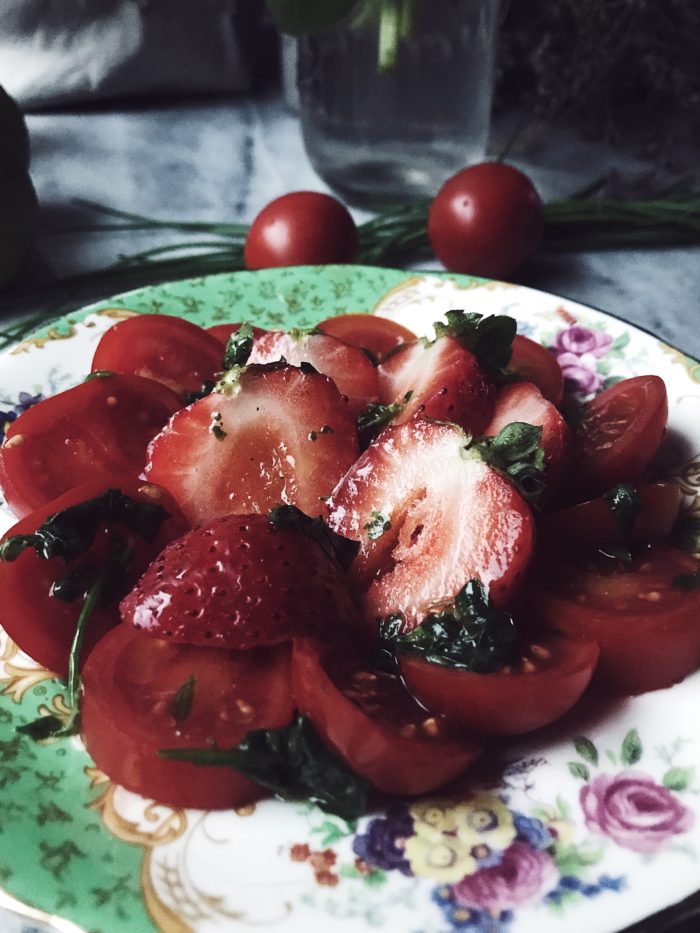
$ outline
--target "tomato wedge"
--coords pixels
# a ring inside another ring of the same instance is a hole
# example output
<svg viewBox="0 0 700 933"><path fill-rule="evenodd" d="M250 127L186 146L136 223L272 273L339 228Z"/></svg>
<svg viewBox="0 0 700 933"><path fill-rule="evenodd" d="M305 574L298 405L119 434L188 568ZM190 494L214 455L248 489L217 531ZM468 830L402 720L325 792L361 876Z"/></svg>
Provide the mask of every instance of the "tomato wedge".
<svg viewBox="0 0 700 933"><path fill-rule="evenodd" d="M560 406L562 402L564 389L564 382L562 370L553 353L535 341L522 335L516 335L513 340L511 359L509 363L509 369L521 376L526 381L531 382L537 386L544 397L555 405Z"/></svg>
<svg viewBox="0 0 700 933"><path fill-rule="evenodd" d="M83 671L84 693L81 710L81 726L86 748L99 768L114 782L134 792L171 806L213 809L240 807L264 796L268 793L231 767L198 765L187 761L162 759L157 752L167 748L233 747L254 729L275 729L290 725L294 711L290 682L289 646L239 652L174 644L137 633L129 625L121 625L107 634L93 651ZM177 695L189 681L192 689L192 707L178 710Z"/></svg>
<svg viewBox="0 0 700 933"><path fill-rule="evenodd" d="M599 495L619 482L633 482L641 476L656 453L664 437L668 415L668 401L664 381L657 376L649 375L623 380L609 387L587 404L582 419L574 431L573 444L575 461L578 467L575 484L579 499L590 498Z"/></svg>
<svg viewBox="0 0 700 933"><path fill-rule="evenodd" d="M491 673L477 673L441 666L407 653L398 655L401 673L410 691L432 712L443 714L449 723L486 735L514 735L528 732L554 722L572 707L582 695L589 684L599 656L599 649L594 641L573 639L547 633L528 647L519 664Z"/></svg>
<svg viewBox="0 0 700 933"><path fill-rule="evenodd" d="M526 596L534 617L574 637L594 639L599 643L601 653L596 680L618 694L635 694L670 686L695 670L700 663L700 588L692 588L693 575L700 573L700 562L690 555L664 544L645 546L633 562L625 563L592 551L573 552L556 562L544 559Z"/></svg>
<svg viewBox="0 0 700 933"><path fill-rule="evenodd" d="M416 335L406 327L389 319L366 313L349 313L327 318L317 325L317 329L328 335L335 337L352 346L367 351L379 362L399 346L417 340Z"/></svg>
<svg viewBox="0 0 700 933"><path fill-rule="evenodd" d="M308 716L321 737L357 774L366 778L379 790L389 794L412 795L435 790L460 774L480 755L482 748L476 739L466 736L458 742L448 735L441 717L428 714L406 691L397 675L369 670L349 652L342 657L305 638L294 643L292 668L293 690L299 712Z"/></svg>
<svg viewBox="0 0 700 933"><path fill-rule="evenodd" d="M105 632L119 621L118 601L133 585L164 546L182 534L187 526L170 496L159 487L127 477L106 477L77 487L26 516L6 533L3 540L15 535L31 535L48 517L69 507L99 496L111 488L119 489L138 502L162 505L170 515L161 525L154 539L150 542L118 525L100 527L91 548L84 554L66 561L62 558L40 559L32 549L26 549L12 562L0 561L0 590L3 594L0 616L2 626L17 645L38 663L62 676L67 673L69 653L82 603L81 599L68 602L52 596L54 582L92 570L92 577L107 558L115 533L128 540L134 550L123 586L110 594L109 601L98 604L88 624L82 654L83 660Z"/></svg>
<svg viewBox="0 0 700 933"><path fill-rule="evenodd" d="M213 381L222 368L223 357L220 339L192 322L174 316L157 314L144 314L127 318L112 326L101 338L94 353L91 371L111 371L145 376L164 384L183 398L189 393L198 393L204 384Z"/></svg>
<svg viewBox="0 0 700 933"><path fill-rule="evenodd" d="M116 374L94 378L40 402L23 413L8 428L0 453L0 482L9 506L20 518L79 484L113 474L139 476L145 463L147 445L181 406L179 397L163 385L141 376Z"/></svg>

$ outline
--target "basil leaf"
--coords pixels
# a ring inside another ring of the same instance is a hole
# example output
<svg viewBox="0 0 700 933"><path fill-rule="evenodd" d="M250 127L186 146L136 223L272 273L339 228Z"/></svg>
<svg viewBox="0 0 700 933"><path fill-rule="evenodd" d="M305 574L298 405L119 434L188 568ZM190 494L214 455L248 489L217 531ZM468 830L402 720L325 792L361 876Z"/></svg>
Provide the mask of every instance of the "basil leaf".
<svg viewBox="0 0 700 933"><path fill-rule="evenodd" d="M376 540L383 536L392 527L391 522L389 517L376 510L371 512L370 521L362 527L367 531L367 535L370 540Z"/></svg>
<svg viewBox="0 0 700 933"><path fill-rule="evenodd" d="M475 355L488 374L497 382L509 381L513 376L506 371L512 355L512 344L517 331L517 322L507 315L493 315L486 317L474 312L466 312L462 310L449 310L446 315L446 323L438 322L434 324L436 339L442 336L453 336Z"/></svg>
<svg viewBox="0 0 700 933"><path fill-rule="evenodd" d="M230 749L164 749L159 752L160 757L171 760L185 760L201 766L225 765L233 768L285 800L308 800L325 810L349 821L363 815L366 810L369 785L366 780L354 774L325 744L307 718L299 716L289 727L273 730L257 730L250 732L238 746Z"/></svg>
<svg viewBox="0 0 700 933"><path fill-rule="evenodd" d="M478 452L482 459L508 476L524 498L530 502L535 502L544 489L543 474L545 467L544 452L541 446L542 427L520 422L512 422L504 427L497 436L477 438L468 448Z"/></svg>
<svg viewBox="0 0 700 933"><path fill-rule="evenodd" d="M117 489L113 488L97 497L69 507L49 517L32 534L12 536L0 544L0 559L10 562L16 559L26 548L32 548L40 559L49 559L60 557L69 560L86 552L92 544L98 529L102 524L118 524L136 533L147 541L152 541L168 514L163 507L152 503L138 502Z"/></svg>
<svg viewBox="0 0 700 933"><path fill-rule="evenodd" d="M300 531L317 544L326 554L337 562L343 570L348 571L358 552L360 544L342 536L333 531L320 517L312 518L294 506L286 505L277 505L269 512L269 521L276 528L283 529L287 528Z"/></svg>
<svg viewBox="0 0 700 933"><path fill-rule="evenodd" d="M391 642L395 652L417 654L430 663L480 673L492 672L517 659L517 635L512 618L508 613L493 606L483 585L478 579L471 579L457 594L452 605L440 612L429 614L418 627L407 633L401 635L399 616L391 616L379 621L379 631L382 638Z"/></svg>
<svg viewBox="0 0 700 933"><path fill-rule="evenodd" d="M311 34L324 31L335 26L358 4L358 0L303 0L268 0L268 7L275 23L280 32L292 35Z"/></svg>
<svg viewBox="0 0 700 933"><path fill-rule="evenodd" d="M620 483L604 493L604 497L610 510L613 520L622 534L626 536L631 536L641 509L641 500L635 487L628 483Z"/></svg>
<svg viewBox="0 0 700 933"><path fill-rule="evenodd" d="M223 368L226 370L245 365L252 351L254 339L253 328L249 323L243 322L237 331L230 334L227 341L223 363Z"/></svg>

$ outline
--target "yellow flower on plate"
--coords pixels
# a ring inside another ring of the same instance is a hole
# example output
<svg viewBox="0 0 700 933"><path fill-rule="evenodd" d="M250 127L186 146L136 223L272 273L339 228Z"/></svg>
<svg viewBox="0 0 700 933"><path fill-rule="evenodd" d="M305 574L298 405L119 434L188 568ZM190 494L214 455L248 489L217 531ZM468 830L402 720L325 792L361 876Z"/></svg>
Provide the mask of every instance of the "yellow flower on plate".
<svg viewBox="0 0 700 933"><path fill-rule="evenodd" d="M464 845L456 836L445 833L436 836L429 834L425 835L417 834L410 837L406 842L405 855L415 876L429 878L445 883L456 882L476 870L477 862Z"/></svg>

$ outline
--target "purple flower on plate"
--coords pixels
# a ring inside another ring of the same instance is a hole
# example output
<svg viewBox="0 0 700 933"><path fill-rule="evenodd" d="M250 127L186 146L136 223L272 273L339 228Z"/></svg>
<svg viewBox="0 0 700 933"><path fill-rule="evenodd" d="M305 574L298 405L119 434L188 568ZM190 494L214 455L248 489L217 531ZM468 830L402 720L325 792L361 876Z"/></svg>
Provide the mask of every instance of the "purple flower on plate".
<svg viewBox="0 0 700 933"><path fill-rule="evenodd" d="M513 919L512 911L491 912L464 906L456 900L453 888L447 884L435 889L432 899L440 909L443 916L450 926L450 930L472 933L504 933Z"/></svg>
<svg viewBox="0 0 700 933"><path fill-rule="evenodd" d="M495 866L483 868L472 874L466 876L453 887L455 901L465 907L480 908L493 912L511 909L530 902L538 896L548 881L557 871L552 857L545 851L531 848L526 842L515 840L504 853L501 862Z"/></svg>
<svg viewBox="0 0 700 933"><path fill-rule="evenodd" d="M0 442L3 438L8 427L18 416L38 402L43 400L44 396L40 394L34 396L22 390L19 394L17 403L6 410L0 410Z"/></svg>
<svg viewBox="0 0 700 933"><path fill-rule="evenodd" d="M622 847L641 853L652 853L658 851L671 837L687 831L694 824L694 814L686 807L666 788L656 783L652 777L644 773L627 770L615 776L599 775L580 790L580 802L588 829L608 837Z"/></svg>
<svg viewBox="0 0 700 933"><path fill-rule="evenodd" d="M538 849L545 849L551 846L554 841L552 834L546 826L539 819L514 812L513 817L514 826L517 832L517 839L524 842L533 848Z"/></svg>
<svg viewBox="0 0 700 933"><path fill-rule="evenodd" d="M385 817L371 820L365 833L356 836L353 842L354 853L371 866L389 870L395 869L406 875L412 875L411 867L405 855L405 845L407 838L413 834L413 820L406 807L398 806L388 811Z"/></svg>
<svg viewBox="0 0 700 933"><path fill-rule="evenodd" d="M605 356L612 343L612 337L606 334L588 329L576 323L560 331L555 338L554 351L557 356L562 353L570 353L578 357L590 354L598 358Z"/></svg>

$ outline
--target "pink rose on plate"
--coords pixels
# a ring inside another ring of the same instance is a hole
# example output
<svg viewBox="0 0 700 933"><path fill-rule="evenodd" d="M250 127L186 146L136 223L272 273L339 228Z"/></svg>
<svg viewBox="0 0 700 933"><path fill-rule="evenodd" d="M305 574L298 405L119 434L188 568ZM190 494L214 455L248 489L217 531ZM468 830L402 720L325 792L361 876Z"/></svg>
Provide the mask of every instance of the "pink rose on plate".
<svg viewBox="0 0 700 933"><path fill-rule="evenodd" d="M466 876L452 888L455 902L465 907L486 909L495 913L525 904L538 896L546 882L556 871L553 859L546 851L534 849L524 842L516 840L504 852L500 862L496 865L486 867Z"/></svg>
<svg viewBox="0 0 700 933"><path fill-rule="evenodd" d="M602 357L607 353L612 341L612 337L606 334L586 328L580 325L573 325L558 332L555 340L554 349L557 356L562 353L570 353L580 357L589 354L596 358Z"/></svg>
<svg viewBox="0 0 700 933"><path fill-rule="evenodd" d="M658 851L673 836L684 832L691 828L694 822L694 814L686 807L666 788L656 783L652 777L643 773L627 770L615 776L600 775L580 790L580 802L588 829L606 836L622 847L641 853L652 853Z"/></svg>

